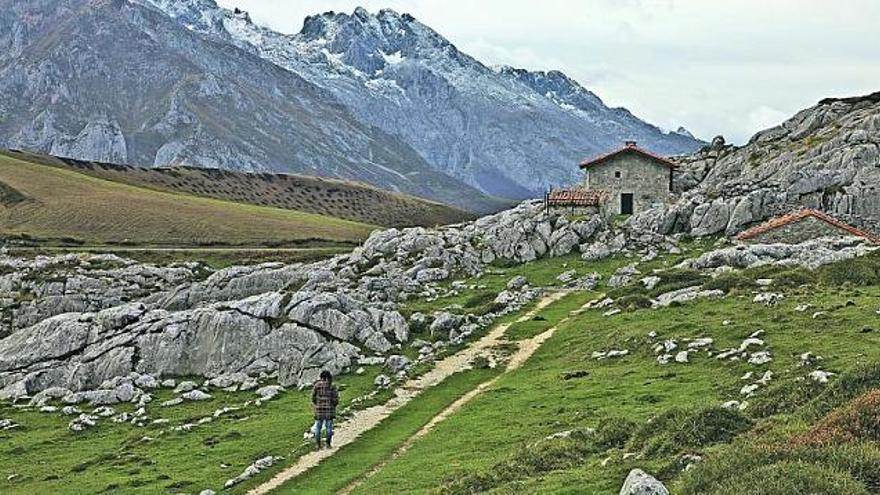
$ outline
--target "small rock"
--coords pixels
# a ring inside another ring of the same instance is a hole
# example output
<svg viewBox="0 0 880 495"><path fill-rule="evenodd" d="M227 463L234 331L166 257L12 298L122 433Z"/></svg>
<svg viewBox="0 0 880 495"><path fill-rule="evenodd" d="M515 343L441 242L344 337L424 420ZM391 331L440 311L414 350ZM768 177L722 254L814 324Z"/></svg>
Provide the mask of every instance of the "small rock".
<svg viewBox="0 0 880 495"><path fill-rule="evenodd" d="M191 381L182 381L175 387L174 392L179 394L182 393L189 392L197 388L197 384Z"/></svg>
<svg viewBox="0 0 880 495"><path fill-rule="evenodd" d="M212 396L200 390L192 390L180 396L185 400L190 401L201 401L208 400L212 398Z"/></svg>
<svg viewBox="0 0 880 495"><path fill-rule="evenodd" d="M765 364L773 360L768 351L759 351L761 352L752 353L748 361L751 364L756 365L760 365Z"/></svg>
<svg viewBox="0 0 880 495"><path fill-rule="evenodd" d="M382 389L388 388L391 384L391 380L387 375L381 374L376 377L374 381L374 385L379 388Z"/></svg>
<svg viewBox="0 0 880 495"><path fill-rule="evenodd" d="M526 286L528 282L525 276L520 275L513 278L508 282L506 286L508 290L519 290Z"/></svg>
<svg viewBox="0 0 880 495"><path fill-rule="evenodd" d="M820 370L814 370L807 376L811 379L818 383L823 384L828 383L830 377L834 375L834 373Z"/></svg>
<svg viewBox="0 0 880 495"><path fill-rule="evenodd" d="M688 351L679 351L675 356L675 361L679 363L688 363Z"/></svg>
<svg viewBox="0 0 880 495"><path fill-rule="evenodd" d="M640 469L634 469L630 471L618 495L668 495L669 493L665 486L655 478Z"/></svg>
<svg viewBox="0 0 880 495"><path fill-rule="evenodd" d="M812 319L819 319L824 317L828 315L828 311L817 311L812 314Z"/></svg>
<svg viewBox="0 0 880 495"><path fill-rule="evenodd" d="M266 401L270 400L274 398L286 389L278 385L270 385L257 389L256 394L260 396L261 400Z"/></svg>

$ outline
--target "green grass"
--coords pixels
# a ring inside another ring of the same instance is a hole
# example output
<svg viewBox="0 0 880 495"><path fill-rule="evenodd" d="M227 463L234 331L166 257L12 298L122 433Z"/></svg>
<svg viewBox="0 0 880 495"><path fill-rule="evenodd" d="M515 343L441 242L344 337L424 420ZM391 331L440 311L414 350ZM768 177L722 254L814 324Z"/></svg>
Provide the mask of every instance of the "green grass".
<svg viewBox="0 0 880 495"><path fill-rule="evenodd" d="M75 171L42 165L0 155L0 182L29 199L24 201L0 207L0 234L20 241L72 244L162 245L169 246L294 246L309 241L357 242L365 239L374 228L370 225L304 212L238 203L184 194L152 190L92 177Z"/></svg>
<svg viewBox="0 0 880 495"><path fill-rule="evenodd" d="M522 322L515 322L507 329L505 336L508 340L517 341L528 339L540 334L557 325L560 321L569 316L571 312L581 308L595 296L595 292L573 292L564 296L560 300L537 313L533 318Z"/></svg>
<svg viewBox="0 0 880 495"><path fill-rule="evenodd" d="M429 421L457 399L481 383L489 380L499 373L498 369L480 368L457 373L444 380L440 385L426 391L384 420L380 426L363 434L356 442L343 447L332 457L293 481L282 486L276 493L299 493L328 494L335 493L368 473L373 467L390 458L395 450Z"/></svg>
<svg viewBox="0 0 880 495"><path fill-rule="evenodd" d="M874 312L880 292L876 286L858 287L819 284L806 288L786 288L786 299L775 309L752 303L750 293L656 310L642 309L604 318L601 311L588 311L562 324L555 335L520 369L502 376L495 385L363 485L356 493L432 493L458 479L494 472L545 436L562 430L595 427L605 418L619 417L645 426L647 420L665 412L669 426L659 436L635 440L624 449L584 457L583 461L524 478L501 481L489 493L616 493L629 469L636 466L657 473L675 487L682 466L676 467L678 454L692 450L712 452L724 448L745 431L768 438L785 438L805 428L805 419L762 421L754 423L738 413L717 413L717 406L726 400L739 399L740 377L747 371L770 369L776 372L772 384L794 385L810 370L799 367L799 355L808 350L826 357L821 368L839 373L861 363L880 360L880 331L864 332L860 329L879 326L880 318ZM656 330L662 338L713 337L715 350L735 346L758 328L766 331L767 346L775 360L767 366L757 367L741 362L719 361L702 354L693 356L688 365L658 365L646 334ZM812 476L846 488L860 486L850 480L842 482L820 465L796 470L806 480ZM632 354L617 360L596 361L589 358L592 351L625 348ZM826 320L813 320L810 312L794 312L795 305L811 302L818 310L832 311ZM537 323L516 327L524 336L538 330ZM640 459L619 460L623 452L643 452ZM575 370L589 373L576 379L565 380L560 377ZM880 387L880 380L867 380L872 383L854 388L849 397L866 387ZM599 463L610 455L612 461L604 468ZM698 417L673 411L697 411ZM696 424L705 424L704 430L694 430ZM794 467L780 466L780 472Z"/></svg>
<svg viewBox="0 0 880 495"><path fill-rule="evenodd" d="M163 408L158 403L171 397L171 391L158 391L158 395L147 411L154 418L168 418L172 423L139 428L126 424L116 424L107 419L100 420L96 428L77 434L66 429L70 418L59 413L28 412L13 408L7 403L0 403L0 418L10 418L22 425L20 429L0 433L0 493L29 495L36 493L80 494L87 493L197 493L208 487L219 492L224 482L240 473L255 460L266 455L284 456L286 461L263 473L253 480L225 493L242 493L294 461L312 446L301 437L313 422L309 394L292 390L259 407L250 407L224 416L207 425L198 426L189 432L160 432L208 415L225 406L240 406L244 401L256 398L253 392L227 393L212 390L213 400ZM378 369L373 369L370 374L340 377L342 404L369 391ZM116 411L132 411L131 405L120 405Z"/></svg>

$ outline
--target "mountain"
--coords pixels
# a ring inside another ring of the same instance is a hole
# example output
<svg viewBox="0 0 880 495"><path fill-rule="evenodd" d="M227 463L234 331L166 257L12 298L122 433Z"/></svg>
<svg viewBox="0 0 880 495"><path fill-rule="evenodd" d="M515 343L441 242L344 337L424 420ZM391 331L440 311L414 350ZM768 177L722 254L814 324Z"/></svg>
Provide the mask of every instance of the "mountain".
<svg viewBox="0 0 880 495"><path fill-rule="evenodd" d="M414 149L392 136L357 119L328 92L283 68L226 43L208 39L186 28L154 8L122 0L41 0L25 2L2 0L0 10L0 145L83 159L154 166L181 164L255 171L283 171L360 180L394 191L402 191L476 211L497 210L499 203L443 173L435 171Z"/></svg>
<svg viewBox="0 0 880 495"><path fill-rule="evenodd" d="M8 156L71 171L114 182L145 188L248 204L310 213L385 227L433 226L457 223L471 219L472 215L462 210L411 196L391 193L366 184L319 177L287 174L249 173L211 168L179 167L146 168L53 157L22 152L6 153L0 151L0 157Z"/></svg>
<svg viewBox="0 0 880 495"><path fill-rule="evenodd" d="M254 24L246 13L218 8L213 0L138 0L160 8L189 29L240 46L330 91L362 121L401 138L437 169L447 173L493 196L518 197L534 196L550 186L580 181L580 173L575 164L584 158L617 147L625 140L637 140L645 147L666 155L692 152L703 144L689 135L666 133L632 115L627 109L606 107L600 98L560 72L534 72L506 67L492 69L463 53L441 35L409 15L385 9L374 15L359 7L351 15L331 12L306 18L301 32L288 36Z"/></svg>
<svg viewBox="0 0 880 495"><path fill-rule="evenodd" d="M778 126L756 133L744 147L727 146L720 137L695 154L680 158L681 170L677 186L684 194L676 203L632 219L635 223L660 232L690 231L699 236L719 233L736 234L749 225L775 215L806 207L820 209L874 232L880 231L880 93L848 98L828 98L798 113Z"/></svg>

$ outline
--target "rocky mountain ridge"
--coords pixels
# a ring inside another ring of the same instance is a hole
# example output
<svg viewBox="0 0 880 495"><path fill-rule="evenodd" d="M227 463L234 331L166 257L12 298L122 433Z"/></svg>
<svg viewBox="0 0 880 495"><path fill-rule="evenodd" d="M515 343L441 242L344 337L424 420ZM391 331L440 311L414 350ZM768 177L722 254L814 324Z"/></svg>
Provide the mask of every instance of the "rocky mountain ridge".
<svg viewBox="0 0 880 495"><path fill-rule="evenodd" d="M437 172L410 146L372 126L363 124L328 92L292 73L228 43L211 40L182 26L158 10L127 1L41 0L33 2L5 2L0 10L0 126L0 146L97 161L152 166L182 164L250 171L282 171L359 180L393 191L401 191L476 211L495 211L499 203L443 173Z"/></svg>
<svg viewBox="0 0 880 495"><path fill-rule="evenodd" d="M142 165L184 164L235 169L285 171L355 179L485 213L499 205L478 193L507 198L535 197L550 185L565 185L579 180L577 161L608 150L631 138L660 153L686 153L702 144L684 133L666 133L624 110L609 108L595 95L561 73L489 68L461 51L435 31L407 15L385 9L374 15L361 8L350 14L327 13L306 18L301 33L287 36L254 24L246 13L219 8L213 0L144 0L88 2L81 0L43 0L10 6L0 17L6 35L0 41L7 53L0 58L0 86L4 94L25 96L0 103L4 114L15 116L0 126L0 145L83 159ZM69 61L57 49L58 45L76 47ZM74 24L65 24L63 17L82 17Z"/></svg>

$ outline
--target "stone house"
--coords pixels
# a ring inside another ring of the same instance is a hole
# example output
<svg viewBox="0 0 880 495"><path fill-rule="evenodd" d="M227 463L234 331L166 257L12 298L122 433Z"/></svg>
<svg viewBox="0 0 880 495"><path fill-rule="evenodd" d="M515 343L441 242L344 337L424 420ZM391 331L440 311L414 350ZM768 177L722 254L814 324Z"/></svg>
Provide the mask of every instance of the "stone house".
<svg viewBox="0 0 880 495"><path fill-rule="evenodd" d="M864 238L874 243L880 244L880 237L857 228L816 209L806 209L773 218L764 223L741 232L736 238L737 240L755 243L778 243L795 244L821 237L836 237L855 236Z"/></svg>
<svg viewBox="0 0 880 495"><path fill-rule="evenodd" d="M580 168L585 171L584 189L594 191L604 191L607 195L606 207L610 213L628 215L646 210L669 201L672 191L674 175L677 165L669 160L638 147L635 141L627 141L624 147L612 152L580 163Z"/></svg>

